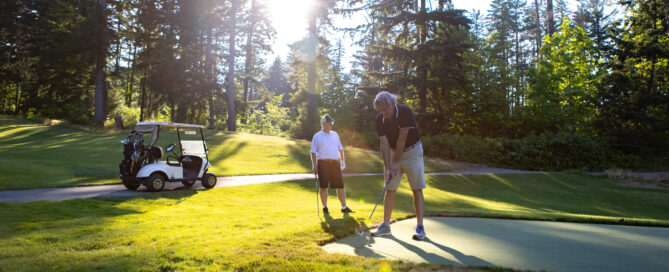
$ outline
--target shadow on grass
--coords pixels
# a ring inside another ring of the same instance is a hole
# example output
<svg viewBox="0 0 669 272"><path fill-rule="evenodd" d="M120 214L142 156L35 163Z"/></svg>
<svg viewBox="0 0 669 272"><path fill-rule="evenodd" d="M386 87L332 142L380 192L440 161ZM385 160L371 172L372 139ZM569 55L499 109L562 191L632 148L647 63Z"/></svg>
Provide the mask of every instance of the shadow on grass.
<svg viewBox="0 0 669 272"><path fill-rule="evenodd" d="M310 150L311 146L310 147L310 142L299 141L295 141L295 144L286 145L289 152L290 157L293 161L297 161L303 167L307 169L312 169L311 156Z"/></svg>
<svg viewBox="0 0 669 272"><path fill-rule="evenodd" d="M0 230L0 259L10 256L13 261L2 267L9 271L32 270L63 270L86 271L99 269L119 271L133 270L152 259L152 255L145 253L126 254L121 252L136 250L136 244L145 244L149 242L160 242L160 238L153 238L148 242L142 232L167 233L172 226L161 226L157 229L142 228L142 217L157 218L151 212L176 205L197 193L196 191L184 191L148 194L132 197L77 199L58 202L0 203L0 218L4 218Z"/></svg>
<svg viewBox="0 0 669 272"><path fill-rule="evenodd" d="M343 213L341 218L333 218L333 216L329 214L322 214L321 227L326 233L333 235L335 239L339 239L343 238L352 234L354 229L358 226L358 222L352 217L347 213Z"/></svg>

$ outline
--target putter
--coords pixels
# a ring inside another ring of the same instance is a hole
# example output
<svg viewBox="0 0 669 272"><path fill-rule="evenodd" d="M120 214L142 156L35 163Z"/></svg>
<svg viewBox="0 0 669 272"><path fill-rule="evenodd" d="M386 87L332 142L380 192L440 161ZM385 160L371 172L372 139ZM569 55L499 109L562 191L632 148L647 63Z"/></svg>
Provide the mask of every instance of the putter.
<svg viewBox="0 0 669 272"><path fill-rule="evenodd" d="M316 200L317 213L319 217L320 215L320 211L318 203L319 199L319 184L316 172L314 175L315 179L316 191L316 196L317 202Z"/></svg>
<svg viewBox="0 0 669 272"><path fill-rule="evenodd" d="M366 221L371 223L371 219L379 203L386 191L387 186L391 178L391 176L389 176L385 181L383 189L369 217ZM366 223L362 221L362 225L360 230L358 232L356 229L356 233L360 236L364 235L365 232L368 228Z"/></svg>

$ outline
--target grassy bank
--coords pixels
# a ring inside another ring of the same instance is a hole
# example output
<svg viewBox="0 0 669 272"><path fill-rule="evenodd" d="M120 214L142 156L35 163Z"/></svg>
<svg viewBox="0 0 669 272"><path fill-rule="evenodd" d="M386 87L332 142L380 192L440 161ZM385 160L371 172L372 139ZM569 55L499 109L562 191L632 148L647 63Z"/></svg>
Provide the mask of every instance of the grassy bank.
<svg viewBox="0 0 669 272"><path fill-rule="evenodd" d="M111 133L95 133L65 127L49 126L11 117L0 116L0 176L0 190L8 190L55 187L66 187L82 185L118 183L118 165L122 159L122 145L120 141L127 135L127 131ZM284 138L245 134L233 134L216 131L207 131L206 136L213 167L210 171L220 176L311 172L311 164L309 154L310 142L289 140ZM367 150L348 148L345 153L347 158L347 172L353 173L372 172L381 172L382 162L377 154ZM425 170L435 172L452 170L462 166L442 160L427 159ZM157 145L164 147L168 144L176 142L176 136L170 137L170 133L162 133Z"/></svg>
<svg viewBox="0 0 669 272"><path fill-rule="evenodd" d="M188 190L147 194L130 198L82 199L59 202L0 203L0 262L4 271L31 271L35 270L66 271L98 270L129 271L235 270L242 271L351 271L384 269L407 270L418 268L431 270L452 268L445 266L393 262L325 253L318 245L353 233L358 224L369 215L384 182L377 177L347 178L348 204L357 212L348 217L335 210L329 218L317 217L312 181L285 182L213 189L205 191ZM625 224L669 226L668 202L669 192L645 189L620 187L608 179L566 174L533 174L529 175L488 175L428 176L428 187L425 192L427 214L452 213L466 213L489 217L615 223L622 217ZM405 218L413 213L411 193L403 180L398 196L394 218ZM383 213L376 212L373 221L380 222ZM339 207L335 199L330 197L330 206Z"/></svg>

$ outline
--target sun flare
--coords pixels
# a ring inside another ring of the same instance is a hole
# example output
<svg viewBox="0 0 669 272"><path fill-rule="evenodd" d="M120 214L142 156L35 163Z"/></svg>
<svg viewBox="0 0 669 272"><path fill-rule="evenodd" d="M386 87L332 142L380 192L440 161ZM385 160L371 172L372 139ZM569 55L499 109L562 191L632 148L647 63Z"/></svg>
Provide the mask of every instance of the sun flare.
<svg viewBox="0 0 669 272"><path fill-rule="evenodd" d="M263 0L269 12L270 19L273 26L277 32L277 43L281 46L292 43L303 38L306 34L307 24L307 17L313 3L313 0Z"/></svg>

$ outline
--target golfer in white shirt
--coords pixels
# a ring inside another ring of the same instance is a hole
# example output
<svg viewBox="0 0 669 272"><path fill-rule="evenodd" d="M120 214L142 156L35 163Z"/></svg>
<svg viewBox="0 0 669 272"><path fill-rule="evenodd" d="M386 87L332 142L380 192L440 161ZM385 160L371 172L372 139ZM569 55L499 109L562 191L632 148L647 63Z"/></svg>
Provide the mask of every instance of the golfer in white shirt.
<svg viewBox="0 0 669 272"><path fill-rule="evenodd" d="M327 206L328 190L328 185L337 190L337 194L342 206L341 213L349 213L353 212L346 204L346 197L341 170L345 167L345 162L343 148L338 135L332 128L334 121L329 115L325 115L321 119L322 130L316 133L312 139L311 153L312 167L313 172L318 175L321 200L324 214L330 214Z"/></svg>

